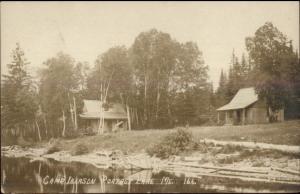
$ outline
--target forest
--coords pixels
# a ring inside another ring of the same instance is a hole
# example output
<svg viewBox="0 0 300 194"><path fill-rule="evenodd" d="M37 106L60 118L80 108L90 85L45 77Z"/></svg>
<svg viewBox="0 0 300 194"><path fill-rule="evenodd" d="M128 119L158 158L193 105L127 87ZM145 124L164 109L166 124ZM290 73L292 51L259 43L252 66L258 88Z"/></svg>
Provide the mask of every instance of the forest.
<svg viewBox="0 0 300 194"><path fill-rule="evenodd" d="M298 51L293 48L292 41L271 23L267 22L250 37L245 37L245 44L247 52L241 56L237 56L233 50L232 54L229 71L222 70L218 87L214 90L208 75L208 67L199 46L194 42L179 42L168 33L153 29L140 33L129 48L122 46L113 47L95 57L94 64L74 60L70 55L61 52L56 55L46 59L37 73L38 77L33 77L27 68L30 63L20 44L16 43L16 47L12 52L12 59L10 64L6 64L9 72L1 77L1 139L11 143L18 143L25 140L31 142L46 140L59 137L71 138L77 135L81 129L81 121L78 116L82 110L83 99L96 100L102 100L108 108L111 103L117 102L129 107L132 123L132 128L136 130L173 128L177 126L196 125L216 125L216 109L229 102L240 88L254 86L260 98L264 98L271 110L276 111L284 106L286 119L299 119L300 115L300 68Z"/></svg>

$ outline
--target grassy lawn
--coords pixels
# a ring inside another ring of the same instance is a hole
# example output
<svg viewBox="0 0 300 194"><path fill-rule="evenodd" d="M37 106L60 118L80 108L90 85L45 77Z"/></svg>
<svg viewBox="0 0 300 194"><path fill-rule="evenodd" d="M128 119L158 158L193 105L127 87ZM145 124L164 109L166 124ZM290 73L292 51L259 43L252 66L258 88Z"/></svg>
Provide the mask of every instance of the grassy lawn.
<svg viewBox="0 0 300 194"><path fill-rule="evenodd" d="M300 120L296 120L294 121L288 121L281 123L255 125L235 126L221 126L199 127L190 127L189 131L192 131L194 138L198 139L205 138L220 140L249 141L278 144L295 145L300 145ZM164 130L152 129L147 130L134 131L129 131L92 136L86 136L69 140L62 140L62 143L65 150L70 150L75 144L82 143L88 146L89 150L99 149L110 150L116 149L129 152L139 152L146 149L146 148L159 142L167 134L175 130L175 129Z"/></svg>

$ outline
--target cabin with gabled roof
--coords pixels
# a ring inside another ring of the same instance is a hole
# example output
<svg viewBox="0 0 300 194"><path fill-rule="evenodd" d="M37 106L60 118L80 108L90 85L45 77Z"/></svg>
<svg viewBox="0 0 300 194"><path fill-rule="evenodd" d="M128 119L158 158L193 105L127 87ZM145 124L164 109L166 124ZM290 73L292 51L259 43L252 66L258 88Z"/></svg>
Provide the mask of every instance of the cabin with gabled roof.
<svg viewBox="0 0 300 194"><path fill-rule="evenodd" d="M84 104L82 114L80 114L80 118L83 120L83 124L85 129L90 129L94 132L98 132L99 126L100 118L104 118L104 122L103 131L106 132L111 132L117 130L127 130L127 120L128 118L125 110L122 104L118 103L104 103L100 101L96 100L83 100ZM102 110L101 112L101 108L102 106Z"/></svg>
<svg viewBox="0 0 300 194"><path fill-rule="evenodd" d="M217 109L218 119L218 123L220 124L222 123L226 125L252 124L264 123L268 123L269 121L267 114L267 106L264 100L258 98L258 96L255 91L254 87L247 88L241 88L229 103ZM284 121L284 109L282 109L277 112L273 114L277 121Z"/></svg>

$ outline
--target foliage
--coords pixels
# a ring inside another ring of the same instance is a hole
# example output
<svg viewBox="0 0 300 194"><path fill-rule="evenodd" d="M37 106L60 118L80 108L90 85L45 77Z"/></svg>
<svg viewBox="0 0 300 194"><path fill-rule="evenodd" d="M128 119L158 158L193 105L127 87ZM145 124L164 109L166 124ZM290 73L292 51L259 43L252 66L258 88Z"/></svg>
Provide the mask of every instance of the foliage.
<svg viewBox="0 0 300 194"><path fill-rule="evenodd" d="M54 131L50 131L52 134L52 136L56 136L60 133L60 129L62 128L63 115L65 116L67 123L65 127L68 128L72 127L71 120L69 116L70 112L70 104L73 104L73 100L72 98L73 94L78 87L78 84L74 67L74 60L68 55L62 53L58 53L57 56L47 60L44 64L45 64L46 68L42 69L41 73L40 86L40 90L39 94L41 102L41 106L42 110L45 114L48 121L48 128L57 129Z"/></svg>
<svg viewBox="0 0 300 194"><path fill-rule="evenodd" d="M198 125L207 123L215 124L216 108L229 102L238 90L243 87L255 86L260 98L264 98L274 112L285 106L285 115L296 118L300 116L300 105L297 101L300 97L300 68L298 52L294 52L292 44L283 33L270 23L266 23L256 31L254 36L246 38L246 45L249 55L236 56L233 51L229 72L221 71L219 87L214 93L212 84L208 82L207 67L204 62L202 53L197 44L193 42L178 42L170 34L153 29L140 33L129 48L120 45L109 49L96 57L94 68L90 71L86 62L77 62L69 55L61 53L44 61L44 68L39 71L40 79L36 85L26 70L28 63L22 50L18 44L12 55L12 63L8 64L9 71L8 75L3 76L1 87L1 122L2 134L13 137L8 141L17 142L17 138L32 131L36 133L39 126L41 136L48 138L64 136L71 139L80 135L75 129L74 111L78 116L83 106L83 99L100 100L102 96L106 96L103 109L109 109L109 103L119 102L132 108L130 112L133 128L137 129L158 128L168 128L185 125ZM163 144L159 147L162 157L166 152L175 153L179 152L174 148L170 151L167 144ZM78 118L79 125L81 129L83 125ZM74 105L74 99L76 103L76 111Z"/></svg>
<svg viewBox="0 0 300 194"><path fill-rule="evenodd" d="M61 151L63 147L63 146L60 140L55 140L51 141L50 139L50 145L46 152L46 154L51 154L55 152Z"/></svg>
<svg viewBox="0 0 300 194"><path fill-rule="evenodd" d="M89 152L89 148L83 143L79 143L75 145L71 151L71 155L81 155L85 154Z"/></svg>
<svg viewBox="0 0 300 194"><path fill-rule="evenodd" d="M249 52L250 59L254 62L254 70L256 77L255 82L256 90L259 96L260 97L266 100L267 105L271 108L272 111L276 111L284 107L285 103L289 100L293 87L293 82L290 78L294 70L298 70L293 67L299 66L299 62L295 56L292 46L292 44L283 33L278 30L271 22L267 22L256 31L254 36L246 38L246 45Z"/></svg>
<svg viewBox="0 0 300 194"><path fill-rule="evenodd" d="M157 31L155 28L139 34L130 50L131 62L134 68L134 75L136 79L136 86L137 94L136 98L138 103L137 106L142 115L143 123L144 128L168 126L172 127L174 123L174 120L186 120L181 123L189 122L187 121L190 120L196 115L191 112L195 112L203 107L191 105L198 110L186 110L188 118L176 114L181 112L177 107L182 101L181 97L189 90L194 92L195 95L197 89L207 88L207 68L204 64L201 51L199 51L197 44L192 42L180 43L173 39L166 33Z"/></svg>
<svg viewBox="0 0 300 194"><path fill-rule="evenodd" d="M161 158L168 158L169 156L176 155L182 152L186 151L191 150L197 147L197 145L193 140L192 135L193 134L185 129L179 128L174 132L169 134L159 143L147 149L147 153L152 156L154 155Z"/></svg>
<svg viewBox="0 0 300 194"><path fill-rule="evenodd" d="M72 129L68 129L66 132L65 138L68 139L72 139L77 138L81 136L81 131L77 129L78 130L75 130L71 128Z"/></svg>
<svg viewBox="0 0 300 194"><path fill-rule="evenodd" d="M21 136L17 138L17 140L16 144L22 147L27 147L32 145L32 142L25 140L24 137Z"/></svg>
<svg viewBox="0 0 300 194"><path fill-rule="evenodd" d="M19 44L17 44L16 49L13 50L12 54L13 60L8 66L9 71L8 74L3 76L4 77L3 81L1 85L1 127L5 129L17 129L22 135L26 134L24 130L26 126L33 123L35 119L35 115L38 109L36 88L34 86L32 79L27 71L27 67L29 63L25 57L24 51L21 49Z"/></svg>
<svg viewBox="0 0 300 194"><path fill-rule="evenodd" d="M219 107L229 102L234 96L238 91L240 89L246 87L250 87L254 86L252 80L251 66L249 62L247 62L246 58L247 57L243 54L240 61L233 51L229 69L228 74L229 75L227 75L222 68L219 82L219 86L216 92L217 100L217 107Z"/></svg>
<svg viewBox="0 0 300 194"><path fill-rule="evenodd" d="M269 120L272 120L272 114L281 108L285 107L286 116L291 118L300 117L300 112L296 110L300 105L297 100L300 96L300 77L299 79L300 69L299 58L298 53L293 51L292 42L270 22L267 22L256 31L254 37L246 37L246 45L249 56L248 61L243 53L240 61L233 51L230 67L227 77L222 69L220 79L220 83L216 93L217 102L215 107L219 107L229 102L240 88L254 86L260 98L265 100L268 106L272 111L268 111Z"/></svg>
<svg viewBox="0 0 300 194"><path fill-rule="evenodd" d="M132 79L132 71L129 62L127 49L123 46L120 46L111 48L103 54L98 56L96 60L94 68L91 73L88 77L87 82L88 98L93 99L100 99L101 95L101 83L104 88L109 88L106 92L103 88L102 92L103 97L107 93L107 101L111 101L115 102L117 101L121 101L120 97L126 96L130 94L131 89Z"/></svg>

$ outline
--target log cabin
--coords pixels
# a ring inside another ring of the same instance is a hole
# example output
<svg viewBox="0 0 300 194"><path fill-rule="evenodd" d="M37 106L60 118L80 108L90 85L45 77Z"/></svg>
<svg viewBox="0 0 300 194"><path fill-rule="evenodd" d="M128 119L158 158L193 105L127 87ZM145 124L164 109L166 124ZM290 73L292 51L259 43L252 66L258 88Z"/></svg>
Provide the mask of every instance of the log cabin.
<svg viewBox="0 0 300 194"><path fill-rule="evenodd" d="M259 98L255 91L254 87L250 87L248 88L244 88L240 89L229 103L217 109L218 124L233 125L255 124L264 123L269 123L268 113L267 115L268 110L267 106L264 100ZM284 121L284 109L282 109L272 114L277 121ZM268 111L271 112L271 110Z"/></svg>
<svg viewBox="0 0 300 194"><path fill-rule="evenodd" d="M84 104L82 114L80 114L80 117L83 121L84 128L87 129L94 131L92 132L97 132L99 128L99 124L100 118L104 118L103 132L112 132L118 130L126 130L128 129L127 125L128 117L124 108L122 104L118 103L116 103L104 104L103 102L96 100L83 100ZM101 109L101 105L102 107L102 112Z"/></svg>

